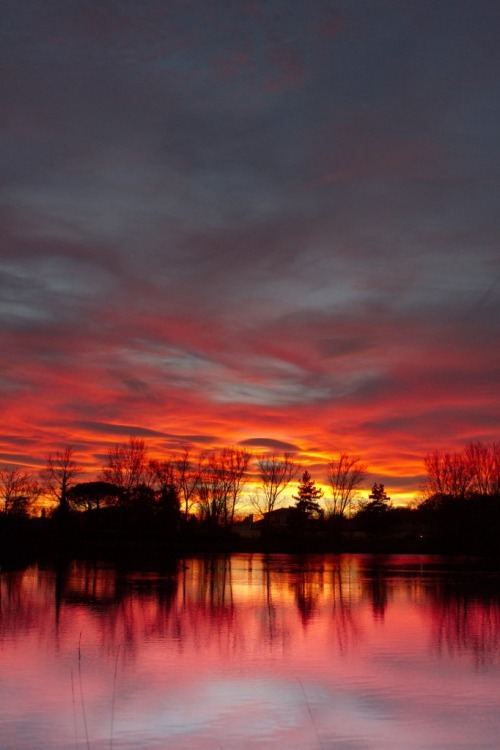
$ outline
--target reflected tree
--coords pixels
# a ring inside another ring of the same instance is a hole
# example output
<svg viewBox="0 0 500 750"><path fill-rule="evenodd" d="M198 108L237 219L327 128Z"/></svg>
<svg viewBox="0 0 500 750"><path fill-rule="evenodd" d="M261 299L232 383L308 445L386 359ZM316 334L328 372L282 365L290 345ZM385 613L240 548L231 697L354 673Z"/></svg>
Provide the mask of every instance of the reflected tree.
<svg viewBox="0 0 500 750"><path fill-rule="evenodd" d="M470 654L476 665L484 666L493 664L498 660L500 652L500 605L496 583L482 576L480 580L462 579L458 580L438 582L433 591L434 602L431 611L433 619L433 646L440 653L447 651L449 655Z"/></svg>
<svg viewBox="0 0 500 750"><path fill-rule="evenodd" d="M388 589L387 570L382 566L376 566L366 571L363 582L369 595L371 602L373 615L375 619L383 620L387 606L388 600Z"/></svg>
<svg viewBox="0 0 500 750"><path fill-rule="evenodd" d="M299 612L303 627L305 628L314 615L322 586L322 582L315 581L315 575L309 572L302 572L297 580L292 584L292 588L295 594L297 607Z"/></svg>

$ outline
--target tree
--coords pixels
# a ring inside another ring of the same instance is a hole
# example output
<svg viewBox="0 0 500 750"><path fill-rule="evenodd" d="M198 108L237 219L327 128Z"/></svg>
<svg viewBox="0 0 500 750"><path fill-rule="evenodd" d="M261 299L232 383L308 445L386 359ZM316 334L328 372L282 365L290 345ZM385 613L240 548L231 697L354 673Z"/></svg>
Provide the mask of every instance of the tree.
<svg viewBox="0 0 500 750"><path fill-rule="evenodd" d="M468 463L472 477L471 485L468 490L475 494L485 496L498 496L500 493L500 442L495 442L488 444L479 441L475 441L467 444L464 449L464 460Z"/></svg>
<svg viewBox="0 0 500 750"><path fill-rule="evenodd" d="M427 473L427 479L425 490L427 496L433 496L463 498L466 496L472 485L474 477L474 472L471 462L467 458L464 452L443 453L436 451L425 456L424 462Z"/></svg>
<svg viewBox="0 0 500 750"><path fill-rule="evenodd" d="M140 489L147 485L148 473L148 455L144 440L130 436L128 443L114 446L108 450L107 465L101 473L101 477L104 481L119 487L122 503L126 504L133 500L135 495L141 494Z"/></svg>
<svg viewBox="0 0 500 750"><path fill-rule="evenodd" d="M228 493L226 505L224 511L224 521L226 526L231 527L233 526L236 508L246 479L246 475L251 456L250 452L237 448L224 448L221 455L224 471L229 479L228 486Z"/></svg>
<svg viewBox="0 0 500 750"><path fill-rule="evenodd" d="M299 468L291 452L285 452L281 455L276 452L260 455L257 461L260 476L263 498L256 496L252 501L258 511L262 514L271 512L278 506L280 496L297 474Z"/></svg>
<svg viewBox="0 0 500 750"><path fill-rule="evenodd" d="M387 522L389 518L392 507L389 495L388 496L382 483L375 483L369 496L367 501L360 503L360 508L354 518L355 523L363 528L375 538L379 537L387 526Z"/></svg>
<svg viewBox="0 0 500 750"><path fill-rule="evenodd" d="M298 488L298 494L293 496L296 501L296 508L299 513L307 518L322 518L324 512L318 502L323 495L323 491L315 486L315 482L312 478L309 472L305 470L299 483Z"/></svg>
<svg viewBox="0 0 500 750"><path fill-rule="evenodd" d="M115 485L102 481L90 481L76 484L68 490L67 498L70 503L75 509L88 511L97 510L104 506L114 505L119 493L119 488Z"/></svg>
<svg viewBox="0 0 500 750"><path fill-rule="evenodd" d="M160 491L165 488L176 484L175 479L175 468L173 462L169 460L161 460L154 458L149 460L148 467L149 478L148 483L152 484L155 490Z"/></svg>
<svg viewBox="0 0 500 750"><path fill-rule="evenodd" d="M391 508L391 498L388 496L382 483L375 483L372 488L371 494L369 496L369 502L365 505L364 510L365 512L374 513L383 513Z"/></svg>
<svg viewBox="0 0 500 750"><path fill-rule="evenodd" d="M358 489L366 477L367 471L367 467L362 464L359 456L352 456L346 453L341 453L338 457L329 462L327 466L327 479L331 487L332 493L331 498L326 499L325 503L329 516L333 518L342 519L351 512L352 504L356 497Z"/></svg>
<svg viewBox="0 0 500 750"><path fill-rule="evenodd" d="M181 501L185 518L187 519L191 508L196 503L196 492L200 479L200 465L196 466L191 457L191 446L186 444L182 446L182 452L181 457L174 462L174 473L175 481Z"/></svg>
<svg viewBox="0 0 500 750"><path fill-rule="evenodd" d="M169 528L177 527L180 514L180 507L179 488L176 482L175 462L164 460L151 459L149 463L149 469L152 477L151 482L154 493L156 505L156 514Z"/></svg>
<svg viewBox="0 0 500 750"><path fill-rule="evenodd" d="M471 441L461 451L451 452L444 452L435 451L426 455L424 461L427 474L427 478L423 488L424 499L429 501L440 502L447 500L462 500L473 497L497 497L500 492L500 442L495 442L488 444L478 441Z"/></svg>
<svg viewBox="0 0 500 750"><path fill-rule="evenodd" d="M235 512L245 481L247 468L251 457L249 453L242 449L227 447L220 450L205 454L200 461L200 473L197 485L197 498L201 519L209 525L231 528L234 521Z"/></svg>
<svg viewBox="0 0 500 750"><path fill-rule="evenodd" d="M29 473L18 468L13 468L3 467L0 471L0 496L3 500L5 514L25 517L29 516L34 504L41 494L42 490L39 484Z"/></svg>
<svg viewBox="0 0 500 750"><path fill-rule="evenodd" d="M81 473L81 468L74 459L72 447L66 447L63 451L59 451L54 454L48 454L46 467L39 473L46 491L58 504L58 510L65 513L69 509L68 500L68 492L74 483L75 478Z"/></svg>

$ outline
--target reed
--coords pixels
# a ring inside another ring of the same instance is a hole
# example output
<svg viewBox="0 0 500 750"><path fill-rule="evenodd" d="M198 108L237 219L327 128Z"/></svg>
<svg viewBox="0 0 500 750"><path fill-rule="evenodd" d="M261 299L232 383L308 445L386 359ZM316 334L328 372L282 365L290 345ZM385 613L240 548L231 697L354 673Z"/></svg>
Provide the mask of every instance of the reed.
<svg viewBox="0 0 500 750"><path fill-rule="evenodd" d="M90 745L88 729L85 706L82 681L81 660L81 644L82 632L80 632L78 648L78 671L79 683L80 699L82 715L84 727L87 750L90 750Z"/></svg>

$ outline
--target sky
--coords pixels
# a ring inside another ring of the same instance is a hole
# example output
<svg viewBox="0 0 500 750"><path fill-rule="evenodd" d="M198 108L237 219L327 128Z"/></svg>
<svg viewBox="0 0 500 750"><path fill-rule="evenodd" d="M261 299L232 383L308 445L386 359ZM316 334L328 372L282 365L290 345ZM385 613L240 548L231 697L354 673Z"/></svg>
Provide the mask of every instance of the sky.
<svg viewBox="0 0 500 750"><path fill-rule="evenodd" d="M0 9L1 66L0 277L1 415L0 464L37 470L50 453L71 445L89 477L99 470L109 447L137 435L159 456L188 441L198 450L236 444L257 451L289 448L321 483L327 461L342 451L359 455L369 468L367 483L383 482L393 499L404 501L416 494L424 479L423 458L429 451L460 449L467 441L499 439L500 330L499 161L500 6L496 0L287 0L106 0L3 0Z"/></svg>

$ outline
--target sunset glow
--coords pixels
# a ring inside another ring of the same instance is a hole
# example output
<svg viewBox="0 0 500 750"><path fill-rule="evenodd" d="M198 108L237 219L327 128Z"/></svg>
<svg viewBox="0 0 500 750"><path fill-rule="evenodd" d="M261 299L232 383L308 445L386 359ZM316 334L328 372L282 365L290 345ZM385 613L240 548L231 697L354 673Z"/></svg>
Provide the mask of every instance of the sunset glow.
<svg viewBox="0 0 500 750"><path fill-rule="evenodd" d="M155 456L166 458L188 442L196 450L242 445L254 452L292 449L320 486L326 482L326 463L341 452L356 453L368 467L364 496L375 481L383 483L396 505L415 499L424 480L424 456L435 449L456 450L471 440L499 440L500 255L498 249L498 8L487 0L385 3L326 2L129 2L106 4L27 1L21 9L10 2L2 8L4 166L1 177L0 314L2 425L0 436L0 465L41 470L49 453L71 445L87 479L98 476L110 446L139 436Z"/></svg>

